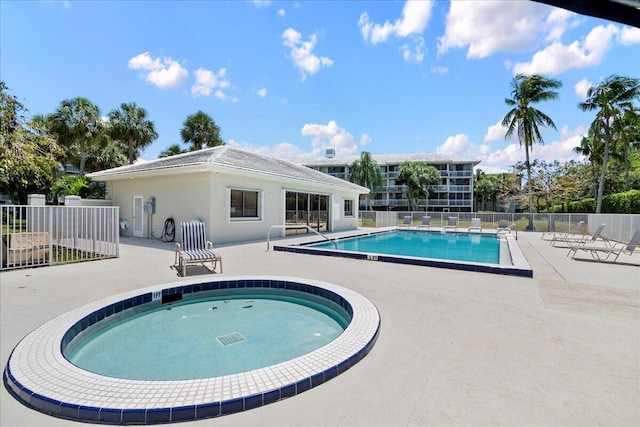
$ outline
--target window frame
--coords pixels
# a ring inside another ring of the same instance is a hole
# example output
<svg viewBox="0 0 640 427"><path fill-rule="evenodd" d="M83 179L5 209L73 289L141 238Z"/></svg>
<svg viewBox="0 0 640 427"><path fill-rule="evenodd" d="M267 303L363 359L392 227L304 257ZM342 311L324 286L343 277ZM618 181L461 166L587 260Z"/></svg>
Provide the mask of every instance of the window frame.
<svg viewBox="0 0 640 427"><path fill-rule="evenodd" d="M264 203L263 197L264 191L252 188L228 187L227 190L227 218L229 222L263 221L263 209ZM242 202L243 206L243 210L246 210L245 205L245 193L252 193L256 195L256 201L257 205L255 210L257 215L253 216L234 216L235 208L232 204L232 193L237 191L238 192L242 192L243 197Z"/></svg>
<svg viewBox="0 0 640 427"><path fill-rule="evenodd" d="M354 218L355 216L355 200L353 199L343 199L343 217L348 218ZM350 210L350 215L348 212L347 207L347 203L349 203L349 201L351 205Z"/></svg>

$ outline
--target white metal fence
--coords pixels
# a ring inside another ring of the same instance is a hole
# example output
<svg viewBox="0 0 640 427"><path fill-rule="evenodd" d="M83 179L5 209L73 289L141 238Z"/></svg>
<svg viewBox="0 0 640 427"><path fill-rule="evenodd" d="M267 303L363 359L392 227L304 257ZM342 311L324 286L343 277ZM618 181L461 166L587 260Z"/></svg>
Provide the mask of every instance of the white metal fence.
<svg viewBox="0 0 640 427"><path fill-rule="evenodd" d="M3 248L0 252L0 270L59 264L117 257L119 256L119 207L49 206L0 205L0 244Z"/></svg>
<svg viewBox="0 0 640 427"><path fill-rule="evenodd" d="M607 224L602 234L610 239L622 242L628 242L636 229L640 228L640 214L599 214L577 213L541 214L515 213L433 212L385 211L359 211L359 227L384 227L402 225L406 216L410 216L412 224L421 225L423 216L429 216L431 226L438 227L446 225L449 217L458 217L458 225L463 230L471 224L471 218L480 218L482 227L486 229L496 229L499 220L506 220L520 231L555 232L573 232L581 220L587 225L587 232L592 233L601 224Z"/></svg>

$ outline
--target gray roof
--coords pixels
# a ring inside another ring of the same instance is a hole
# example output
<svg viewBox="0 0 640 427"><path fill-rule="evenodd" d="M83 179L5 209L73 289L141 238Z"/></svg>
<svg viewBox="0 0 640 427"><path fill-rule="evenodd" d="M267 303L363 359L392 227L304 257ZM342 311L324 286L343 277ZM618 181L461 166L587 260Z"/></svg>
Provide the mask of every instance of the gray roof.
<svg viewBox="0 0 640 427"><path fill-rule="evenodd" d="M215 147L139 163L119 167L88 174L89 178L98 181L109 181L115 179L120 179L139 174L151 175L155 172L169 172L180 173L194 167L205 167L212 170L225 170L234 169L239 172L254 173L269 176L302 181L317 184L343 188L365 193L370 191L366 188L292 162L265 156L226 145Z"/></svg>
<svg viewBox="0 0 640 427"><path fill-rule="evenodd" d="M397 165L406 161L423 162L430 164L463 164L467 163L476 164L480 163L480 160L474 159L457 157L435 153L403 153L401 154L372 154L372 158L381 166L386 165ZM320 166L334 166L351 165L354 161L359 160L360 155L350 155L352 156L318 157L301 157L290 160L301 165L317 167Z"/></svg>

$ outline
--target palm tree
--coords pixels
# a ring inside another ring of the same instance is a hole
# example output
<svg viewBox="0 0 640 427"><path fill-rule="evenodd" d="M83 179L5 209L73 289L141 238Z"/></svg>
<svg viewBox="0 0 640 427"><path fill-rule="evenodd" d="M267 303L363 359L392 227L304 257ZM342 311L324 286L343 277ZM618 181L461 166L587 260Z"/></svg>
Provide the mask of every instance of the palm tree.
<svg viewBox="0 0 640 427"><path fill-rule="evenodd" d="M167 157L175 155L184 153L185 151L181 148L179 144L175 143L174 143L161 152L158 157L160 158Z"/></svg>
<svg viewBox="0 0 640 427"><path fill-rule="evenodd" d="M557 128L550 117L531 105L543 101L558 99L558 92L554 90L562 86L560 81L548 78L537 74L531 75L517 74L511 82L511 98L506 98L504 103L513 108L502 118L502 125L508 128L504 137L509 140L516 131L520 145L525 147L527 176L529 197L529 210L533 208L533 194L531 178L531 172L530 151L536 142L543 144L543 140L540 130L540 126ZM533 218L529 217L529 229L533 229Z"/></svg>
<svg viewBox="0 0 640 427"><path fill-rule="evenodd" d="M366 195L368 209L372 210L370 203L370 194L375 194L376 189L382 185L382 176L380 168L376 161L372 157L371 153L365 151L360 154L360 159L353 162L350 166L350 170L349 181L370 189L370 193Z"/></svg>
<svg viewBox="0 0 640 427"><path fill-rule="evenodd" d="M600 136L591 128L590 128L587 135L582 137L581 141L579 146L573 148L573 151L586 157L590 164L590 169L592 181L592 195L595 199L597 196L597 185L598 187L597 169L601 162L602 153L601 146L602 142Z"/></svg>
<svg viewBox="0 0 640 427"><path fill-rule="evenodd" d="M72 99L63 100L57 110L47 119L51 124L52 132L57 135L59 143L67 147L68 150L73 153L78 152L80 160L79 165L80 175L84 176L87 148L87 143L91 144L98 141L103 130L102 122L100 118L100 111L98 107L85 98L81 97L77 97Z"/></svg>
<svg viewBox="0 0 640 427"><path fill-rule="evenodd" d="M187 117L183 124L181 132L181 137L184 143L191 144L190 150L194 151L209 147L224 145L223 141L219 135L220 129L215 123L211 117L202 111L199 111L194 114Z"/></svg>
<svg viewBox="0 0 640 427"><path fill-rule="evenodd" d="M128 161L131 165L137 156L137 151L142 150L151 144L159 136L155 130L153 122L147 119L147 111L143 108L139 107L134 103L122 103L119 109L114 110L109 113L110 133L113 139L124 141L128 146Z"/></svg>
<svg viewBox="0 0 640 427"><path fill-rule="evenodd" d="M406 161L401 164L399 170L397 180L406 184L407 188L407 194L411 211L418 210L418 201L421 196L426 198L427 202L425 210L428 208L429 192L429 186L436 184L440 181L440 172L435 168L422 162L414 162Z"/></svg>
<svg viewBox="0 0 640 427"><path fill-rule="evenodd" d="M620 120L616 121L614 126L618 148L620 152L620 156L622 160L625 172L625 191L629 191L631 188L630 171L630 153L640 141L640 115L636 109L631 110L625 110Z"/></svg>
<svg viewBox="0 0 640 427"><path fill-rule="evenodd" d="M634 108L633 101L640 96L640 79L613 75L597 85L590 87L587 93L587 99L579 104L579 108L584 111L592 111L597 110L596 117L591 126L595 133L602 132L604 144L596 205L596 214L601 212L602 201L607 164L609 155L614 145L614 130L617 122L621 121L623 113Z"/></svg>

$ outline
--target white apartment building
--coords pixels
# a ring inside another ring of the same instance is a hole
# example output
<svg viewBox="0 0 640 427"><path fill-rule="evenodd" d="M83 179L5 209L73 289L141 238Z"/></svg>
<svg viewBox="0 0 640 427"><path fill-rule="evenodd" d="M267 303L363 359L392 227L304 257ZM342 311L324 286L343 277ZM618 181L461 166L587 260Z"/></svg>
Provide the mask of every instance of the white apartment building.
<svg viewBox="0 0 640 427"><path fill-rule="evenodd" d="M434 153L407 153L403 154L371 154L373 158L381 168L382 180L382 186L374 191L370 196L372 206L374 210L385 210L406 211L410 210L406 185L397 183L397 178L401 164L406 161L423 162L436 168L440 173L440 182L430 187L431 191L430 199L420 199L418 205L420 210L439 212L471 212L473 208L473 168L481 161ZM350 172L350 165L359 159L360 155L342 156L335 156L333 149L328 148L324 157L312 157L296 158L294 162L342 179L348 179ZM368 210L366 196L362 195L360 199L360 210Z"/></svg>

